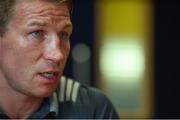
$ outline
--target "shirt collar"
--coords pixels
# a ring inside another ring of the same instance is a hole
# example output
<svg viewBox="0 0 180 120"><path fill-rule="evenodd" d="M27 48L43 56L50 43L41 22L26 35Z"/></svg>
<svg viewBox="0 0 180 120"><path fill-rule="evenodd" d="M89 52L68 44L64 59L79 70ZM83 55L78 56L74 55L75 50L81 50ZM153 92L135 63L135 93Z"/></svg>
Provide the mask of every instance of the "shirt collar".
<svg viewBox="0 0 180 120"><path fill-rule="evenodd" d="M54 92L52 96L50 98L50 112L55 112L57 116L58 112L58 101L56 92Z"/></svg>

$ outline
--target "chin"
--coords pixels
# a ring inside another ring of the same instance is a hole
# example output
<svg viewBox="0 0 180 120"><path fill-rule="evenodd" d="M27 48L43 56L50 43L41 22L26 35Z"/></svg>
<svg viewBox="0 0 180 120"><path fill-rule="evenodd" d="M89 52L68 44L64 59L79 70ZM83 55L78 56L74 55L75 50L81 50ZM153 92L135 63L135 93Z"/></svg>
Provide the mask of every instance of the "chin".
<svg viewBox="0 0 180 120"><path fill-rule="evenodd" d="M36 94L35 96L39 98L44 98L52 96L53 92L51 93L44 93Z"/></svg>
<svg viewBox="0 0 180 120"><path fill-rule="evenodd" d="M54 89L42 89L40 90L35 93L34 92L34 96L43 98L47 97L52 96L52 95L54 91Z"/></svg>

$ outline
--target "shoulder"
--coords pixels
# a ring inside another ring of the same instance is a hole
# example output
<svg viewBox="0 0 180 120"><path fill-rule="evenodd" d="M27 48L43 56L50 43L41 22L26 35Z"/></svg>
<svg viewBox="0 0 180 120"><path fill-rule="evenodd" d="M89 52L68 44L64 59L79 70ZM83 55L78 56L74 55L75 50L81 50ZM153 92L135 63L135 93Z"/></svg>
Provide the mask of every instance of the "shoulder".
<svg viewBox="0 0 180 120"><path fill-rule="evenodd" d="M77 81L70 79L71 78L62 77L60 82L59 91L60 92L56 91L59 93L59 100L62 106L64 106L65 109L62 110L67 112L68 113L70 111L74 111L74 113L76 113L77 118L118 118L117 115L117 114L113 106L109 100L101 91L96 88L85 85L82 84ZM72 113L69 113L69 116L71 116ZM79 113L79 117L77 116Z"/></svg>
<svg viewBox="0 0 180 120"><path fill-rule="evenodd" d="M70 78L65 77L63 76L60 81L60 84L57 90L59 94L60 103L61 102L68 102L66 101L73 102L78 102L78 100L81 100L83 102L90 100L96 100L96 99L100 100L104 100L105 101L109 99L98 89L90 86L89 86L82 84L81 83Z"/></svg>

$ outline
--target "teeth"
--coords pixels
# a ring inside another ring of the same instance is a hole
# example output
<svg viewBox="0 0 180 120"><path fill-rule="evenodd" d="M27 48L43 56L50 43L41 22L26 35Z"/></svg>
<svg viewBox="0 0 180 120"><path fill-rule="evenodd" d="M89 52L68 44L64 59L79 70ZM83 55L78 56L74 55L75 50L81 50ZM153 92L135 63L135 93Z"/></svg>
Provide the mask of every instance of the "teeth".
<svg viewBox="0 0 180 120"><path fill-rule="evenodd" d="M46 72L48 73L43 73L43 77L44 76L49 78L54 76L54 73L52 73Z"/></svg>

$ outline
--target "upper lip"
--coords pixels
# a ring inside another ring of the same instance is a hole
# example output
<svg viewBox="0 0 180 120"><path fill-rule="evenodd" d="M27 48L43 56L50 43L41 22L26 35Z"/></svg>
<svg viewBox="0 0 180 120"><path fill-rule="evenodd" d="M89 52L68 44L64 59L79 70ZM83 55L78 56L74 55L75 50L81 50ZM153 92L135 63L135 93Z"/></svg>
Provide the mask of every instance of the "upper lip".
<svg viewBox="0 0 180 120"><path fill-rule="evenodd" d="M57 75L61 72L59 70L55 70L51 69L52 70L45 70L39 73L49 73L47 72L51 73L55 73Z"/></svg>

